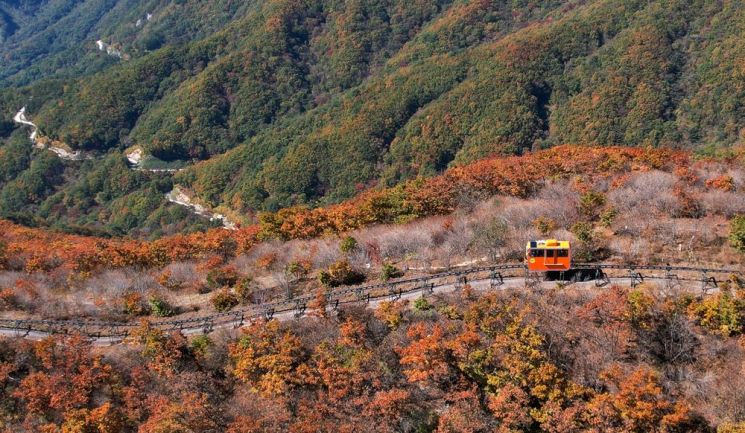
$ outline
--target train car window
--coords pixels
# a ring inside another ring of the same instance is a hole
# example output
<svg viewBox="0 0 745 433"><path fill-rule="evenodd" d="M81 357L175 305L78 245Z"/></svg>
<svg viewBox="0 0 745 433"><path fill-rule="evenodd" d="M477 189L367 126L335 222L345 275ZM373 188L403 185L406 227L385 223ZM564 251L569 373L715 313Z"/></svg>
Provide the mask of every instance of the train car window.
<svg viewBox="0 0 745 433"><path fill-rule="evenodd" d="M556 256L561 257L568 257L568 255L569 251L566 249L559 249L558 251L557 249L558 255Z"/></svg>
<svg viewBox="0 0 745 433"><path fill-rule="evenodd" d="M530 257L543 257L545 254L545 250L541 249L531 249L530 252Z"/></svg>

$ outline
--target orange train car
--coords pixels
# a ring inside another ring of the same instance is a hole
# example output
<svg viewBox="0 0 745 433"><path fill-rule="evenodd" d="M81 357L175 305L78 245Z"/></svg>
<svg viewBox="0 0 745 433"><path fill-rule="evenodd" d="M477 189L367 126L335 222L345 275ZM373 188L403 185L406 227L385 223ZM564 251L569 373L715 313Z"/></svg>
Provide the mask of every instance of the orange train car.
<svg viewBox="0 0 745 433"><path fill-rule="evenodd" d="M569 241L563 241L552 239L547 240L537 240L528 242L526 249L526 264L529 271L541 272L552 271L567 271L571 269L571 250Z"/></svg>

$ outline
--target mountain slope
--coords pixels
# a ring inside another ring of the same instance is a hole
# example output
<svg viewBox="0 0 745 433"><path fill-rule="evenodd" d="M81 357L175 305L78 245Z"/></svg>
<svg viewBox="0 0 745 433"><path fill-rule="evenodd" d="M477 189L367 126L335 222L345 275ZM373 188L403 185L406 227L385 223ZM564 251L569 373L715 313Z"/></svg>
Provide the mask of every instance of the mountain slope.
<svg viewBox="0 0 745 433"><path fill-rule="evenodd" d="M0 125L0 138L7 146L21 135L9 119L23 105L44 136L112 162L135 144L152 158L188 166L174 177L162 176L127 191L149 202L116 233L130 233L162 207L149 195L175 183L191 189L202 202L250 221L253 211L299 205L338 202L374 185L391 185L418 176L425 176L493 154L513 154L565 143L591 145L670 146L709 149L738 143L745 118L742 113L744 45L739 38L745 19L738 5L692 0L608 0L527 2L454 1L450 2L265 0L238 7L230 2L163 2L130 0L113 8L130 7L118 17L109 12L75 40L94 41L94 34L129 56L127 61L93 50L100 62L85 71L99 71L80 79L68 78L83 72L61 69L54 80L30 80L30 86L3 88L0 108L7 116ZM14 215L55 207L40 223L111 228L113 203L123 197L103 194L100 201L72 209L73 173L82 178L93 176L98 164L64 163L68 175L11 205ZM23 18L49 16L53 2L37 2L33 13L19 14L20 7L11 8L4 27L8 40L21 40ZM15 179L31 166L21 164L8 172L0 199L0 212L9 217L3 197L20 197ZM176 20L190 29L181 36L163 26ZM145 33L157 30L163 35L158 42L144 47ZM70 11L89 10L82 1ZM89 64L77 57L76 69ZM151 230L175 222L163 220Z"/></svg>
<svg viewBox="0 0 745 433"><path fill-rule="evenodd" d="M59 77L71 78L96 72L118 63L120 59L101 53L95 42L99 40L119 50L124 58L136 58L164 46L192 42L210 35L231 21L246 15L256 2L235 2L227 0L215 0L207 2L156 0L41 0L31 1L5 0L0 3L0 55L6 60L0 67L0 84L18 85L27 84L42 78Z"/></svg>

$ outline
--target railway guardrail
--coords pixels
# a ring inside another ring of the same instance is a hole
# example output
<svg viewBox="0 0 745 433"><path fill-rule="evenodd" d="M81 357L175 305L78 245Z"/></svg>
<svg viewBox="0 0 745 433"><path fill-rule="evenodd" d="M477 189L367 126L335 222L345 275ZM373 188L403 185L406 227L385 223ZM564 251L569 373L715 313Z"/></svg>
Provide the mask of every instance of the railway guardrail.
<svg viewBox="0 0 745 433"><path fill-rule="evenodd" d="M376 301L382 299L395 299L418 292L425 296L435 292L437 288L452 287L457 290L467 283L488 282L492 288L504 285L506 280L524 279L527 287L534 287L537 281L534 274L528 273L524 263L506 263L494 265L464 268L371 284L330 289L326 294L327 307L334 309L345 304ZM573 264L574 275L581 275L583 281L594 281L597 287L605 286L613 280L628 280L632 287L648 280L662 280L668 288L680 286L685 282L698 283L703 294L717 289L722 281L730 275L744 276L743 270L723 268L679 266L593 263ZM195 317L155 320L148 321L150 325L164 331L180 331L186 333L208 333L217 328L230 327L237 328L257 319L270 319L278 315L292 313L292 317L302 317L317 295L309 294L282 300L267 302L229 311ZM114 322L80 319L59 320L45 319L0 319L0 330L3 334L29 338L42 338L46 336L80 334L96 342L113 344L126 339L141 322Z"/></svg>

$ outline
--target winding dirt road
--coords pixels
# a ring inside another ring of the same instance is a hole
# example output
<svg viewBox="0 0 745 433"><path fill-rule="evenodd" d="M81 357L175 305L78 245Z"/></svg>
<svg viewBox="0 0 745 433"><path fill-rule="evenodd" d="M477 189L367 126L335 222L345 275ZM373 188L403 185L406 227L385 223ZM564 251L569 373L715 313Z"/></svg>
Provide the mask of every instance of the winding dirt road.
<svg viewBox="0 0 745 433"><path fill-rule="evenodd" d="M13 121L18 124L30 127L32 131L29 136L33 146L42 149L48 149L58 155L61 159L71 161L77 161L94 158L93 156L79 151L72 152L61 147L43 144L39 139L39 127L26 117L26 108L24 105L16 114L13 118ZM237 225L224 215L213 211L193 202L190 197L177 188L163 196L167 201L184 207L194 214L201 217L209 219L210 221L219 220L225 229L232 230L236 229ZM125 155L130 165L130 169L137 171L143 171L157 173L175 173L182 169L158 168L143 168L141 165L144 157L144 153L140 148Z"/></svg>

